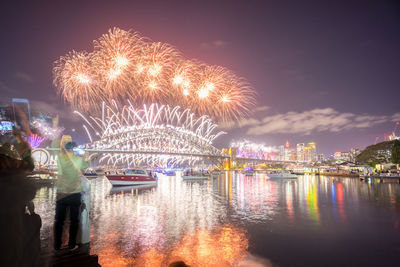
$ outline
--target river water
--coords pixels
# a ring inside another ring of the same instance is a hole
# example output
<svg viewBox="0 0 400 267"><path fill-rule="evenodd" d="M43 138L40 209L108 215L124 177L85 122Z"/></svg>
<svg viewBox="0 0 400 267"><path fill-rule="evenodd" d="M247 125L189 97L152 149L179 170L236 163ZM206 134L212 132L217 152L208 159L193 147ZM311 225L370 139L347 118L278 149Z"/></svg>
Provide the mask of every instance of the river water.
<svg viewBox="0 0 400 267"><path fill-rule="evenodd" d="M224 172L220 177L200 182L182 181L180 176L160 176L157 186L140 188L113 188L104 176L91 181L91 234L90 253L99 255L99 263L103 266L167 266L170 262L181 260L192 266L400 266L400 185L395 181L380 183L367 183L354 178L336 178L304 175L296 179L287 180L281 179L271 180L262 173L250 178L236 172ZM43 225L41 230L42 250L51 250L55 202L55 187L43 187L38 190L35 200L36 212L42 217Z"/></svg>

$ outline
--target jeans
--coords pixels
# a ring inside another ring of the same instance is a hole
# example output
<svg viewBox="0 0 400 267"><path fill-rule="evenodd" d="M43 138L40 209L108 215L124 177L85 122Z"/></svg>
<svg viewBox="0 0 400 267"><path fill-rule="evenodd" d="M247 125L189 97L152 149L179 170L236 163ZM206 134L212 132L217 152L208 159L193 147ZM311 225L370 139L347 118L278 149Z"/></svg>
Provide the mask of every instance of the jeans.
<svg viewBox="0 0 400 267"><path fill-rule="evenodd" d="M76 238L78 230L79 222L79 212L81 204L81 193L76 193L67 196L63 198L56 201L55 225L54 226L54 249L59 250L61 247L62 241L62 237L63 225L65 220L67 208L69 207L70 213L70 223L68 248L74 248L76 244Z"/></svg>

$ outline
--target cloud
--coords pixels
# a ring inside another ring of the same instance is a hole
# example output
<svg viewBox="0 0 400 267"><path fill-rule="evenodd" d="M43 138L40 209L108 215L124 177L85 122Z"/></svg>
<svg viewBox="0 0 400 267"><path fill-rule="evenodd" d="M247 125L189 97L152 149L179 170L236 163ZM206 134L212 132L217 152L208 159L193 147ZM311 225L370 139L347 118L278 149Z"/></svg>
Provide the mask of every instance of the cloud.
<svg viewBox="0 0 400 267"><path fill-rule="evenodd" d="M360 115L352 113L341 113L332 108L326 108L322 109L316 109L300 112L290 112L264 117L259 123L255 124L247 130L247 134L252 135L275 134L281 133L290 134L301 134L308 135L314 132L320 132L324 131L333 132L339 132L343 130L358 129L367 128L389 121L391 117L385 116L373 116L365 114Z"/></svg>
<svg viewBox="0 0 400 267"><path fill-rule="evenodd" d="M34 81L33 77L30 75L26 73L22 72L16 72L14 76L18 79L24 81L24 82L33 83Z"/></svg>
<svg viewBox="0 0 400 267"><path fill-rule="evenodd" d="M220 48L226 46L226 42L221 40L213 40L215 41L208 42L204 42L200 44L200 47L204 49Z"/></svg>
<svg viewBox="0 0 400 267"><path fill-rule="evenodd" d="M226 45L226 42L225 42L221 40L215 40L214 42L213 40L213 45L216 47L222 47Z"/></svg>
<svg viewBox="0 0 400 267"><path fill-rule="evenodd" d="M392 121L396 122L399 121L400 121L400 113L395 113L392 117Z"/></svg>
<svg viewBox="0 0 400 267"><path fill-rule="evenodd" d="M265 111L271 108L268 106L259 106L255 108L255 110L256 112Z"/></svg>

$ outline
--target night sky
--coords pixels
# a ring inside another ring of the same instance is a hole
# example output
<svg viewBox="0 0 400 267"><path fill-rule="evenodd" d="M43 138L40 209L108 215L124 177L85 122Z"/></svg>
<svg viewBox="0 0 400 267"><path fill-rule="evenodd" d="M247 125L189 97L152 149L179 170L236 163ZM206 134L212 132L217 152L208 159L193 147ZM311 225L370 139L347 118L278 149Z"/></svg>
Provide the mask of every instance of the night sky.
<svg viewBox="0 0 400 267"><path fill-rule="evenodd" d="M239 76L245 77L257 91L258 107L251 119L231 127L216 143L217 147L227 146L232 139L242 138L271 145L281 145L287 140L292 143L316 141L318 152L327 155L333 152L349 150L353 146L364 147L389 134L400 119L400 5L394 1L183 1L53 1L2 2L0 10L1 39L0 60L0 93L2 98L23 97L52 112L59 112L67 134L76 127L75 138L80 134L80 121L71 117L68 106L63 104L52 83L52 70L53 62L71 50L92 50L92 41L107 32L109 28L116 27L126 30L132 29L154 40L169 43L181 51L186 58L195 58L210 64L220 65L232 70Z"/></svg>

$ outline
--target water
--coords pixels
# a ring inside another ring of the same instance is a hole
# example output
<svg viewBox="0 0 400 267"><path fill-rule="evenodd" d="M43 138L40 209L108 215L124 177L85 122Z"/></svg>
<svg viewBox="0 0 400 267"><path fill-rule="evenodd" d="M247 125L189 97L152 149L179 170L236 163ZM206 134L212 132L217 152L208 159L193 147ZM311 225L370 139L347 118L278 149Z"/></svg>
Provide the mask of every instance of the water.
<svg viewBox="0 0 400 267"><path fill-rule="evenodd" d="M176 260L183 260L192 266L380 266L399 266L400 244L400 185L394 181L382 183L366 183L354 178L342 178L301 176L296 180L269 180L263 173L251 178L229 171L214 179L201 182L182 181L180 177L161 176L157 186L140 188L112 188L104 176L91 181L91 253L99 255L99 263L103 266L164 266ZM43 250L51 250L55 199L55 188L44 187L38 190L34 203L43 221L41 234Z"/></svg>

